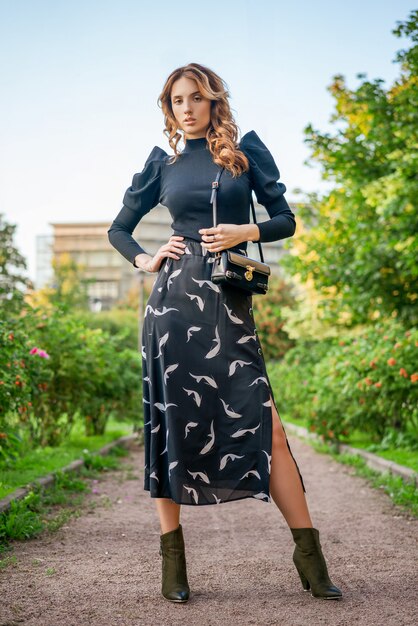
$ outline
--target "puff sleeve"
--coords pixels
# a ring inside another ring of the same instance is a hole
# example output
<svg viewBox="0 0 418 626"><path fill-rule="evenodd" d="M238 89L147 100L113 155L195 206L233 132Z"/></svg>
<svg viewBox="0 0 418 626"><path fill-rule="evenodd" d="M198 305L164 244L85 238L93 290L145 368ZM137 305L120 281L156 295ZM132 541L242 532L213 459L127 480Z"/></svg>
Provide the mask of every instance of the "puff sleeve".
<svg viewBox="0 0 418 626"><path fill-rule="evenodd" d="M158 204L160 195L160 180L164 157L168 156L166 152L157 146L154 146L146 161L142 171L134 174L131 185L126 191L123 198L123 205L107 232L109 241L114 248L136 267L135 262L136 255L146 252L132 236L133 231L143 216Z"/></svg>
<svg viewBox="0 0 418 626"><path fill-rule="evenodd" d="M258 202L266 208L271 219L263 222L256 222L260 230L260 242L270 242L289 237L294 234L296 227L295 217L284 196L287 187L281 182L277 182L280 176L278 168L270 152L253 129L243 136L240 143L240 148L248 158L250 166L249 174L251 187L255 192Z"/></svg>

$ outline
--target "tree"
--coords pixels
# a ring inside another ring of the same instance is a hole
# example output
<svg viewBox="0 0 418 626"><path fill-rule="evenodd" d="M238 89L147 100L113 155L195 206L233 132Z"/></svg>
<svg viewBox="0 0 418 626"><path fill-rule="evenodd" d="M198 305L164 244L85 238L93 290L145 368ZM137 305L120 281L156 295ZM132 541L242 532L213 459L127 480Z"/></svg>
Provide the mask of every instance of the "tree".
<svg viewBox="0 0 418 626"><path fill-rule="evenodd" d="M33 285L29 279L23 275L22 271L27 269L25 258L20 253L14 245L14 238L16 226L7 222L2 214L0 214L0 306L3 316L11 313L15 313L19 312L23 304L24 292L27 288L32 288Z"/></svg>
<svg viewBox="0 0 418 626"><path fill-rule="evenodd" d="M405 35L412 39L412 47L397 53L395 61L400 63L400 77L386 90L381 79L367 80L365 74L356 75L362 82L356 90L349 89L343 75L335 75L328 89L335 100L335 109L330 121L337 126L334 133L322 133L310 124L305 128L306 142L311 147L311 158L320 164L324 178L335 182L334 188L322 197L311 195L309 207L300 211L300 216L307 228L295 242L296 254L288 255L282 262L293 273L298 273L305 282L312 281L321 298L320 306L324 318L334 323L352 325L390 316L411 324L417 323L417 286L418 264L417 246L418 216L416 206L418 192L418 11L412 11L407 21L399 24L392 32L398 37Z"/></svg>
<svg viewBox="0 0 418 626"><path fill-rule="evenodd" d="M32 293L28 299L32 306L40 306L43 308L59 308L63 312L71 312L77 310L89 310L88 284L96 280L92 278L84 278L84 266L78 263L67 253L62 253L59 257L53 258L52 263L54 273L52 279L48 285Z"/></svg>

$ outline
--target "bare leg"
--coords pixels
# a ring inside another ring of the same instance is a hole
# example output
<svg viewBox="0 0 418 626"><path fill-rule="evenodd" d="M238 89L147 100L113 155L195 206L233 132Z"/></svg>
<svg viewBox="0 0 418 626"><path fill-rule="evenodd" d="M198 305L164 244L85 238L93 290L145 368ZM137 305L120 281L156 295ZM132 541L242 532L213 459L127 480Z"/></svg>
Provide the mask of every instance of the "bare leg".
<svg viewBox="0 0 418 626"><path fill-rule="evenodd" d="M291 528L302 528L313 527L301 481L294 461L288 449L282 424L274 405L273 400L270 395L272 411L272 418L273 422L271 471L270 480L270 492L273 500L283 515L290 529Z"/></svg>
<svg viewBox="0 0 418 626"><path fill-rule="evenodd" d="M169 498L155 498L156 506L160 521L161 530L161 534L174 530L179 527L180 519L180 512L181 506L173 501Z"/></svg>

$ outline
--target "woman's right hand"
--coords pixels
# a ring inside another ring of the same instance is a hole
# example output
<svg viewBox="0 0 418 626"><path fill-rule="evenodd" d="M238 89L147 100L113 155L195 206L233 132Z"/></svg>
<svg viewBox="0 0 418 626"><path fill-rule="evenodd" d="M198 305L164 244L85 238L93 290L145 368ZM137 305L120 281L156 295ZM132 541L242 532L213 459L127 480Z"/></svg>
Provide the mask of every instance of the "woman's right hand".
<svg viewBox="0 0 418 626"><path fill-rule="evenodd" d="M145 254L140 254L135 257L135 264L142 269L149 272L158 272L164 258L168 257L172 258L179 259L180 255L184 254L184 249L187 245L182 242L183 236L177 236L173 235L166 244L161 246L153 257Z"/></svg>

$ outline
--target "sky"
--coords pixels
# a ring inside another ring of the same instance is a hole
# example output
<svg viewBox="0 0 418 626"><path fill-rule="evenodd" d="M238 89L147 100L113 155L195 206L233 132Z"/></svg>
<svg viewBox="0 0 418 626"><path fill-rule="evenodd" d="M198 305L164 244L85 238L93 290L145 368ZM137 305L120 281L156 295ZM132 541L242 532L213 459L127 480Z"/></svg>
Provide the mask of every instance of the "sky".
<svg viewBox="0 0 418 626"><path fill-rule="evenodd" d="M329 0L283 2L279 0L213 0L203 3L158 2L123 0L0 0L0 211L10 223L17 225L15 243L26 259L29 277L35 278L35 235L52 233L51 222L112 222L122 205L123 194L155 145L171 153L163 128L163 114L156 101L171 70L192 61L206 65L222 77L229 90L231 108L241 136L253 129L271 151L287 189L286 196L290 202L300 199L295 190L324 192L330 185L321 180L320 168L311 161L303 130L309 123L322 132L336 132L330 121L334 103L327 89L336 73L344 75L350 89L359 85L358 73L365 73L368 79L382 78L387 88L399 74L399 65L394 62L395 52L410 43L391 34L398 21L404 21L415 7L411 0L352 0L348 3Z"/></svg>

